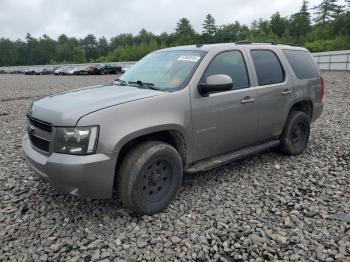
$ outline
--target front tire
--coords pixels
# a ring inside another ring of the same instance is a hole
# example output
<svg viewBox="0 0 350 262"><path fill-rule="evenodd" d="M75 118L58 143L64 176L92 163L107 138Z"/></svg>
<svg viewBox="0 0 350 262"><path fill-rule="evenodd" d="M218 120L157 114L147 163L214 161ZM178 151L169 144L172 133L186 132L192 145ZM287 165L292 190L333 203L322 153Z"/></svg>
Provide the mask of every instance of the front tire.
<svg viewBox="0 0 350 262"><path fill-rule="evenodd" d="M183 168L181 159L175 148L166 143L155 141L150 141L138 145L128 153L121 166L119 171L117 183L117 192L120 199L127 209L138 215L151 215L160 212L166 208L175 197L181 184L183 173Z"/></svg>
<svg viewBox="0 0 350 262"><path fill-rule="evenodd" d="M282 133L280 139L279 151L284 154L292 156L301 154L306 148L309 140L310 132L310 119L306 113L299 111L292 111L289 115L286 124Z"/></svg>

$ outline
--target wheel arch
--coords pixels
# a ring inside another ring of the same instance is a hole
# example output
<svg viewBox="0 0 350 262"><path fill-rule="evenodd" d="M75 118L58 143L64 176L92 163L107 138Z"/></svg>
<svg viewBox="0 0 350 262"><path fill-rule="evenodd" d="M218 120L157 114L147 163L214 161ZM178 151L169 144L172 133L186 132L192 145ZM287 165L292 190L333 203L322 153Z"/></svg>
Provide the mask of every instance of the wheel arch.
<svg viewBox="0 0 350 262"><path fill-rule="evenodd" d="M120 165L123 161L128 152L137 145L144 142L153 140L156 141L160 141L169 144L175 148L179 154L184 167L188 161L188 156L189 152L188 143L186 139L185 133L180 129L173 126L169 126L166 128L164 127L157 130L151 129L140 130L129 135L123 138L118 144L116 148L117 155L116 160L116 174Z"/></svg>
<svg viewBox="0 0 350 262"><path fill-rule="evenodd" d="M310 120L312 119L313 111L313 103L311 99L304 99L296 101L295 101L292 105L288 113L288 115L293 111L300 111L305 113L308 115Z"/></svg>
<svg viewBox="0 0 350 262"><path fill-rule="evenodd" d="M294 103L292 103L285 120L283 127L283 129L286 125L289 115L294 111L298 111L305 112L308 116L310 120L311 121L313 113L313 103L311 99L300 99L296 101L295 100ZM283 130L281 131L283 132Z"/></svg>

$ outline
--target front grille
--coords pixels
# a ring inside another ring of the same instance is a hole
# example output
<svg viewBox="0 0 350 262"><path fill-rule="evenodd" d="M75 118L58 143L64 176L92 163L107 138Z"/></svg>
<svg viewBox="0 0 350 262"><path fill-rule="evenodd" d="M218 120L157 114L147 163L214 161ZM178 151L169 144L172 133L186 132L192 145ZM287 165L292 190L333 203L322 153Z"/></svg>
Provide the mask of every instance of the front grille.
<svg viewBox="0 0 350 262"><path fill-rule="evenodd" d="M34 126L51 133L52 131L52 125L49 123L35 119L28 116L29 122Z"/></svg>
<svg viewBox="0 0 350 262"><path fill-rule="evenodd" d="M31 142L33 146L45 152L49 153L50 151L50 146L52 139L52 125L49 123L32 118L28 116L28 135Z"/></svg>
<svg viewBox="0 0 350 262"><path fill-rule="evenodd" d="M29 136L30 140L33 145L41 150L46 151L44 152L49 152L50 150L50 142L39 138L33 135L29 134Z"/></svg>

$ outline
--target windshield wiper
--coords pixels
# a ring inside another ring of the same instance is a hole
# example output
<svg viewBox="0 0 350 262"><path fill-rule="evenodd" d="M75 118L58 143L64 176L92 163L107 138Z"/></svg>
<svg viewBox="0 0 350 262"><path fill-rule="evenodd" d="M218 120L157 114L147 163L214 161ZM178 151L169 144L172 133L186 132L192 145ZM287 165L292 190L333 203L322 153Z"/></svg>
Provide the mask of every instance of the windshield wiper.
<svg viewBox="0 0 350 262"><path fill-rule="evenodd" d="M127 83L132 84L136 84L141 87L145 87L153 90L164 91L156 87L153 83L149 83L143 82L140 80L137 81L130 81Z"/></svg>
<svg viewBox="0 0 350 262"><path fill-rule="evenodd" d="M126 81L125 81L121 79L116 79L115 82L119 82L122 86L126 86L127 85Z"/></svg>

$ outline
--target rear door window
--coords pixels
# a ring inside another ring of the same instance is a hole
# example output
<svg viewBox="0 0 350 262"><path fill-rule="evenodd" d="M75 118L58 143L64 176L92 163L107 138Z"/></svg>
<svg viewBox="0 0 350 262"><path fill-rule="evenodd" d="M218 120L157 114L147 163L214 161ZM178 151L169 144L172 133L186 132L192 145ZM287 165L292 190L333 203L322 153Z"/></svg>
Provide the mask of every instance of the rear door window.
<svg viewBox="0 0 350 262"><path fill-rule="evenodd" d="M258 84L259 86L272 84L279 83L284 81L284 71L278 58L275 53L269 50L252 50L251 53L258 80Z"/></svg>
<svg viewBox="0 0 350 262"><path fill-rule="evenodd" d="M299 50L283 50L283 52L298 79L306 79L319 78L320 76L316 65L311 56L308 52Z"/></svg>

